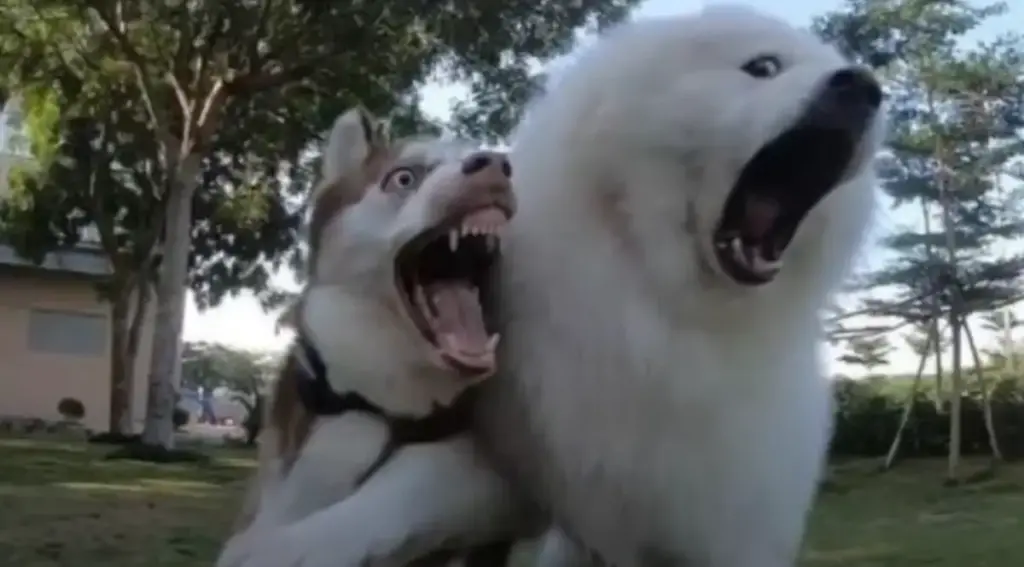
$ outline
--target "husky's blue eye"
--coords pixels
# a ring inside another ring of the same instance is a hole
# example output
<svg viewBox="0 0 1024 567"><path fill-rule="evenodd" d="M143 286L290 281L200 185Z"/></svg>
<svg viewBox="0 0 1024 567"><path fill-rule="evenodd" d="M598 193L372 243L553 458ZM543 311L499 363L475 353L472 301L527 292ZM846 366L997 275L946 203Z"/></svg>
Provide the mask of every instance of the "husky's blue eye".
<svg viewBox="0 0 1024 567"><path fill-rule="evenodd" d="M782 70L782 64L778 57L770 55L761 55L750 60L741 66L741 70L753 77L761 79L773 78L779 74Z"/></svg>
<svg viewBox="0 0 1024 567"><path fill-rule="evenodd" d="M403 167L395 169L388 173L383 182L382 186L385 190L390 189L408 189L415 185L417 181L417 177L414 171L409 168Z"/></svg>

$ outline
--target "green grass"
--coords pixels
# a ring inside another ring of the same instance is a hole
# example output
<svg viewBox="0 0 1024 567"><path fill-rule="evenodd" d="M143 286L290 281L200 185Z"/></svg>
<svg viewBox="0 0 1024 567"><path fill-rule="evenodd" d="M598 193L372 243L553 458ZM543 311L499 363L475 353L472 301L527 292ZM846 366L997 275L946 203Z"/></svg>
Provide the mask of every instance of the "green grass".
<svg viewBox="0 0 1024 567"><path fill-rule="evenodd" d="M254 465L250 452L217 451L211 464L154 464L135 461L103 459L114 447L81 443L0 438L0 564L23 567L209 567L235 517L248 474Z"/></svg>
<svg viewBox="0 0 1024 567"><path fill-rule="evenodd" d="M877 472L878 461L854 463L833 467L831 489L822 493L810 521L810 531L801 567L903 567L918 566L941 567L1007 567L1024 565L1024 464L1004 465L990 480L956 487L944 487L945 461L918 461L901 463L893 470L883 474ZM981 463L966 462L963 467L966 478L983 467Z"/></svg>
<svg viewBox="0 0 1024 567"><path fill-rule="evenodd" d="M213 450L213 463L163 465L102 459L112 448L69 442L0 438L0 564L22 567L210 567L234 519L247 476L254 466L251 451ZM875 463L858 462L837 467L812 516L809 539L801 567L1007 567L1024 565L1024 465L1006 466L990 481L954 488L943 487L944 462L906 462L883 476L874 472Z"/></svg>

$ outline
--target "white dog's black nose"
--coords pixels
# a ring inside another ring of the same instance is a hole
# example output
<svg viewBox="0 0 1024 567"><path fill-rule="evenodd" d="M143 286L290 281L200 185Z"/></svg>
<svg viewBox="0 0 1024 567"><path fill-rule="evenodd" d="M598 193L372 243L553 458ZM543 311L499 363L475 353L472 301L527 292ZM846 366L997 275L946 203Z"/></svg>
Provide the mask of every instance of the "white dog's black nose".
<svg viewBox="0 0 1024 567"><path fill-rule="evenodd" d="M795 126L827 129L848 136L855 145L871 126L881 107L883 95L878 81L868 69L853 66L840 69L826 76L819 84L817 92L808 103L804 113Z"/></svg>
<svg viewBox="0 0 1024 567"><path fill-rule="evenodd" d="M866 69L858 67L849 67L835 72L826 82L825 97L831 97L840 105L866 106L872 109L877 109L881 104L883 95L881 88L874 76Z"/></svg>

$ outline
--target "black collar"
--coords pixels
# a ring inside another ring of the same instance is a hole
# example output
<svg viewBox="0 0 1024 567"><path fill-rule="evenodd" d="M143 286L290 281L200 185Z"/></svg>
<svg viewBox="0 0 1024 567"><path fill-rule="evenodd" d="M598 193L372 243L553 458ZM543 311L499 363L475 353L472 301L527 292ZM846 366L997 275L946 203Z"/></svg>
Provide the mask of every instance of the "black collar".
<svg viewBox="0 0 1024 567"><path fill-rule="evenodd" d="M392 442L398 444L421 443L438 441L466 431L470 425L473 387L469 389L458 397L451 405L446 407L437 406L425 417L409 417L392 415L356 392L337 393L328 383L326 364L310 341L300 332L289 356L300 357L295 367L300 376L297 385L299 399L306 409L315 415L334 416L351 411L357 411L372 414L386 421L390 430Z"/></svg>

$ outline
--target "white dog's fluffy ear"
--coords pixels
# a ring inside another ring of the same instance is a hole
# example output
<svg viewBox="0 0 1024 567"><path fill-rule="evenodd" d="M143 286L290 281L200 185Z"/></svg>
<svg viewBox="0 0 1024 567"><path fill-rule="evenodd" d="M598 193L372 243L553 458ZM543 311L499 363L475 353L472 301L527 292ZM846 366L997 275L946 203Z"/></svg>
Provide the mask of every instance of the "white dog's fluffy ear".
<svg viewBox="0 0 1024 567"><path fill-rule="evenodd" d="M333 126L323 152L321 177L322 181L329 183L338 179L363 166L375 149L386 147L388 135L386 126L362 107L354 107L338 117Z"/></svg>

